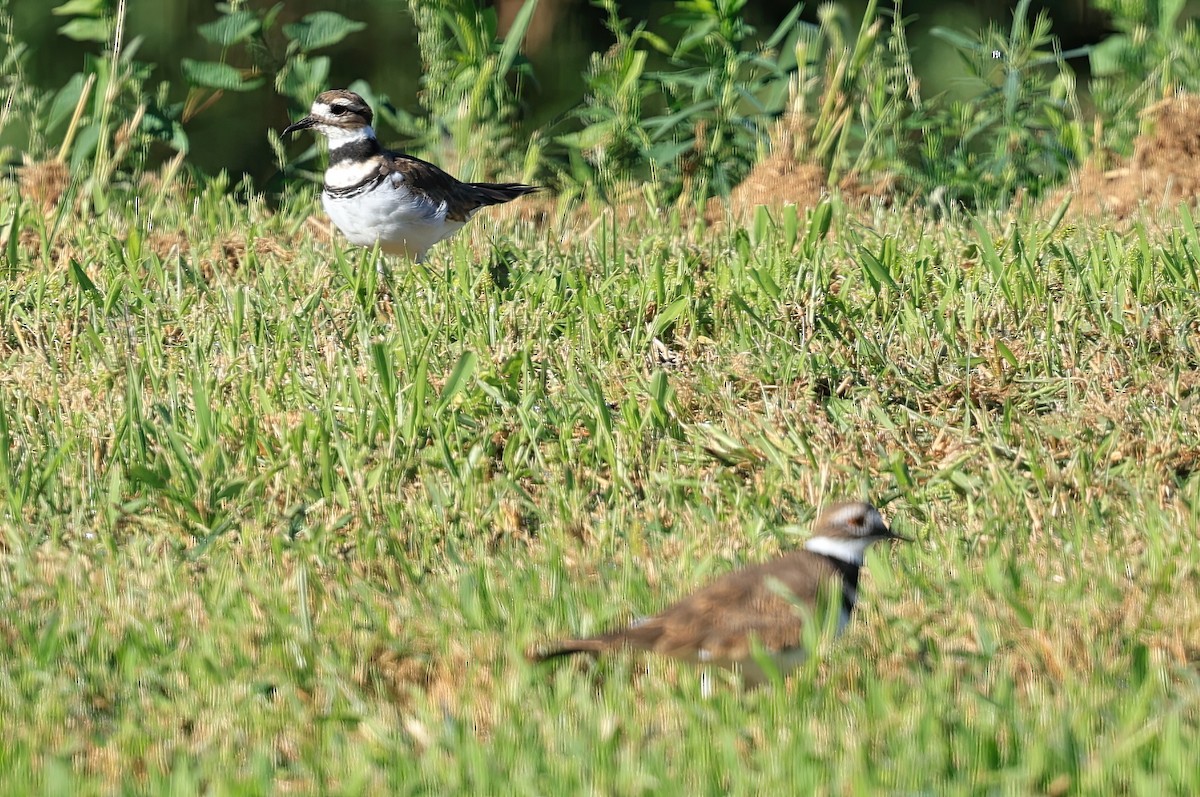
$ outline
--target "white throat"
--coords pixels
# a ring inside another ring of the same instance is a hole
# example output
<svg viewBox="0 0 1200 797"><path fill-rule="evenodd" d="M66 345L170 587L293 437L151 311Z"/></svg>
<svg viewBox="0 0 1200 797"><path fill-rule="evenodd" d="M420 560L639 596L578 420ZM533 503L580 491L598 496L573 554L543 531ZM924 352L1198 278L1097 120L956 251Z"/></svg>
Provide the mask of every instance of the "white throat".
<svg viewBox="0 0 1200 797"><path fill-rule="evenodd" d="M328 140L328 146L331 151L360 141L375 139L375 132L371 126L366 126L350 129L323 124L319 124L318 129Z"/></svg>
<svg viewBox="0 0 1200 797"><path fill-rule="evenodd" d="M803 546L805 550L834 558L847 563L862 566L864 562L866 550L873 541L872 538L836 538L821 536L817 536L807 540Z"/></svg>

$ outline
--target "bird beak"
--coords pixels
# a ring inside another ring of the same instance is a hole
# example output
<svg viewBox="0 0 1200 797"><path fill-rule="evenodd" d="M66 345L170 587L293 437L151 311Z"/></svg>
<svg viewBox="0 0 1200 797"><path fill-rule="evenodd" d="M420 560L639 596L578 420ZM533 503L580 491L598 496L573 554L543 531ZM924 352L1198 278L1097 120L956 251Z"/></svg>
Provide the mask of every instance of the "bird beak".
<svg viewBox="0 0 1200 797"><path fill-rule="evenodd" d="M318 122L311 116L306 116L285 128L282 132L282 135L285 135L313 127Z"/></svg>

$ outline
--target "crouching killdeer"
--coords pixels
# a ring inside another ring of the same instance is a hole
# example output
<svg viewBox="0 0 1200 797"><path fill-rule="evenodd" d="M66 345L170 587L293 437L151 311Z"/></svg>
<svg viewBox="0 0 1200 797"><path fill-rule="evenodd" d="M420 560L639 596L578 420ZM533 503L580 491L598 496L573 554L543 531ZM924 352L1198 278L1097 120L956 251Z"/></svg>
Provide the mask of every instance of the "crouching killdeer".
<svg viewBox="0 0 1200 797"><path fill-rule="evenodd" d="M328 215L351 243L363 246L379 245L384 253L405 255L420 263L431 246L455 234L481 207L508 202L541 187L515 183L463 183L432 164L412 156L382 148L372 128L373 112L364 100L354 92L338 89L320 93L311 107L310 114L284 129L283 135L310 128L327 137L330 152L321 201Z"/></svg>
<svg viewBox="0 0 1200 797"><path fill-rule="evenodd" d="M656 615L625 628L595 636L561 641L550 649L529 654L534 663L579 653L593 654L628 649L655 652L691 662L706 663L740 670L746 684L760 684L767 677L756 661L755 646L773 662L782 675L805 660L805 622L821 622L827 611L837 611L837 634L845 629L857 599L859 575L867 548L875 541L906 538L892 532L874 507L864 502L843 502L825 508L815 523L815 533L801 549L771 561L730 573Z"/></svg>

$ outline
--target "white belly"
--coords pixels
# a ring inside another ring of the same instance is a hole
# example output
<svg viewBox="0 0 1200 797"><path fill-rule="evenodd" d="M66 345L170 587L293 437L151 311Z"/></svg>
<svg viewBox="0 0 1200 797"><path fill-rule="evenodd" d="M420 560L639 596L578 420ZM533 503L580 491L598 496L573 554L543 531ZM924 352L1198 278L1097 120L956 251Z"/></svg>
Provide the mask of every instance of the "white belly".
<svg viewBox="0 0 1200 797"><path fill-rule="evenodd" d="M397 187L388 179L378 185L359 194L343 198L322 192L322 205L332 221L352 244L370 247L378 244L384 253L407 256L420 263L429 247L457 232L465 223L446 219L446 207L417 199L402 185Z"/></svg>

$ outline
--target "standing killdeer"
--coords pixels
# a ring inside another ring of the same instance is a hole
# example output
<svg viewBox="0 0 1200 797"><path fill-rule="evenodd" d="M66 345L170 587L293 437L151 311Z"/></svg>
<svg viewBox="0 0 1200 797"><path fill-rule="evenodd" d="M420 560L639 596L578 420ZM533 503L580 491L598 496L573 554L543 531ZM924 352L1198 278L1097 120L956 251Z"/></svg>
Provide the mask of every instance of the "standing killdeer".
<svg viewBox="0 0 1200 797"><path fill-rule="evenodd" d="M518 183L464 183L424 160L380 147L372 127L373 111L357 93L342 89L326 91L317 96L308 116L286 127L282 134L313 128L328 139L330 153L321 202L331 219L353 245L372 246L378 243L384 253L405 255L420 263L431 246L455 234L481 207L507 202L540 188Z"/></svg>
<svg viewBox="0 0 1200 797"><path fill-rule="evenodd" d="M875 541L906 538L892 532L874 507L864 502L842 502L826 508L816 521L814 534L801 549L765 563L732 572L654 616L623 629L585 638L564 640L551 649L529 655L534 663L578 653L594 654L623 649L651 651L691 662L708 663L741 670L746 684L760 684L767 677L755 659L754 645L773 662L782 675L805 660L805 622L821 622L828 610L838 610L836 634L845 629L857 599L859 575L867 548Z"/></svg>

